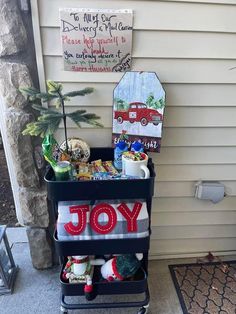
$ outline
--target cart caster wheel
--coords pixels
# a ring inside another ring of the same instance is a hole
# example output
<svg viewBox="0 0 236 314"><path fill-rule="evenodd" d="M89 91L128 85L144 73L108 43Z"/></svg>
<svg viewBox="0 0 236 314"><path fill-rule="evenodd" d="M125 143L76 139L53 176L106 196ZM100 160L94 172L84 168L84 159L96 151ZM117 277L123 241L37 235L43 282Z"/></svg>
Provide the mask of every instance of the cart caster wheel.
<svg viewBox="0 0 236 314"><path fill-rule="evenodd" d="M61 306L60 311L61 314L68 314L68 310Z"/></svg>
<svg viewBox="0 0 236 314"><path fill-rule="evenodd" d="M137 313L138 314L147 314L148 313L149 303L148 305L141 307Z"/></svg>

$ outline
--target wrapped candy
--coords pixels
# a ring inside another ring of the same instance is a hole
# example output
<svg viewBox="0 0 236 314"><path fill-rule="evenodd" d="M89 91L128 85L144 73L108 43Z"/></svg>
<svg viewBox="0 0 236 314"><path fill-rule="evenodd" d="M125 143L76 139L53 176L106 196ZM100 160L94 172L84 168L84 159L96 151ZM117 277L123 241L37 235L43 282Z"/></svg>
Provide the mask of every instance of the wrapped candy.
<svg viewBox="0 0 236 314"><path fill-rule="evenodd" d="M92 173L91 175L89 164L82 162L78 164L77 171L78 171L77 178L82 181L84 181L91 180L92 178Z"/></svg>
<svg viewBox="0 0 236 314"><path fill-rule="evenodd" d="M138 161L145 160L147 158L145 153L141 152L137 152L130 151L123 153L123 155L126 159L135 160L133 161Z"/></svg>
<svg viewBox="0 0 236 314"><path fill-rule="evenodd" d="M102 164L102 160L100 159L98 160L96 160L92 162L92 164L94 167L96 172L102 172L106 173L107 172L105 168L104 168Z"/></svg>
<svg viewBox="0 0 236 314"><path fill-rule="evenodd" d="M105 168L107 171L108 172L113 175L117 175L118 173L117 169L114 167L112 161L107 161L103 162L104 169Z"/></svg>

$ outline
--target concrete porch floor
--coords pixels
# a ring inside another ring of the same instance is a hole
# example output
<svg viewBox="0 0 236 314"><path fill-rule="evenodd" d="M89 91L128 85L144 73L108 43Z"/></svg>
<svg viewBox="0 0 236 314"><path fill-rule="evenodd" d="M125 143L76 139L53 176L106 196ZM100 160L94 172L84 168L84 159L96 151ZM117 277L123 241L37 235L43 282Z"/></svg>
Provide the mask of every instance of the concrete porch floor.
<svg viewBox="0 0 236 314"><path fill-rule="evenodd" d="M12 246L12 251L15 262L20 267L17 277L13 294L11 295L0 296L0 313L3 314L37 314L56 314L60 313L60 296L59 273L59 267L55 267L51 269L43 271L37 271L32 267L30 257L28 244L26 235L25 228L8 228L8 237L9 241ZM191 262L195 262L197 259L175 259L171 260L150 261L149 266L149 286L151 298L149 312L151 314L181 314L182 312L168 268L168 264L173 264ZM129 309L116 309L84 310L72 311L68 313L76 314L116 314L120 313L129 314L138 312L134 307ZM104 296L96 299L97 303L104 299L104 302L120 301L124 300L118 299L114 296L108 297ZM125 300L133 300L138 296L125 296ZM81 301L84 302L84 297ZM78 296L76 300L78 303Z"/></svg>

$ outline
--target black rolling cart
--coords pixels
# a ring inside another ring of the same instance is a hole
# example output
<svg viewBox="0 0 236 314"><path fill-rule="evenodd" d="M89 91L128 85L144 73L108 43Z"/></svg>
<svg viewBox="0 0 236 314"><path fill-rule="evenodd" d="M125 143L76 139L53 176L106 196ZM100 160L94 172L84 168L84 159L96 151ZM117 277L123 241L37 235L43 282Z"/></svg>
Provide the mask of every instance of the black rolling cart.
<svg viewBox="0 0 236 314"><path fill-rule="evenodd" d="M57 238L57 232L54 233L55 246L63 265L60 276L60 280L62 293L61 300L61 313L68 313L68 310L104 308L113 308L140 307L138 314L143 314L148 312L149 300L149 292L147 280L148 274L148 254L150 243L150 234L151 210L152 198L154 191L154 183L155 177L154 166L151 159L149 158L148 166L150 171L150 178L146 179L126 180L82 181L69 181L65 182L61 181L54 181L54 175L51 168L45 175L45 180L47 184L48 198L51 202L56 216L57 214L57 205L58 201L86 200L139 199L145 199L147 204L147 209L149 216L149 236L143 238L88 240L81 240L59 241ZM143 253L142 265L132 280L107 282L95 281L98 276L95 269L93 280L93 284L94 290L97 295L107 295L142 294L142 300L133 302L99 303L89 302L80 304L68 303L66 300L68 296L80 296L84 295L83 284L79 283L66 283L61 279L62 271L66 262L66 257L74 255L89 255L120 254L131 254L134 253ZM91 160L101 159L104 161L113 159L114 150L111 148L93 148L91 151Z"/></svg>

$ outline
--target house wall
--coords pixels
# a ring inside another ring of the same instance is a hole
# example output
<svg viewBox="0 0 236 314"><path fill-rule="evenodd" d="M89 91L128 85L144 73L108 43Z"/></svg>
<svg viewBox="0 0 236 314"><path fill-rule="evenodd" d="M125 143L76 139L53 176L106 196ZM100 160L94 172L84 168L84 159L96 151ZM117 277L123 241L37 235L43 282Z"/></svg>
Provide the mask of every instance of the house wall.
<svg viewBox="0 0 236 314"><path fill-rule="evenodd" d="M58 0L31 0L37 58L41 88L45 89L45 78L62 82L68 91L89 86L95 87L96 91L88 96L74 99L68 104L67 111L79 106L101 116L104 129L97 129L86 127L80 131L74 125L69 124L69 136L75 135L82 137L92 146L110 146L111 142L112 93L116 84L120 79L123 73L84 73L63 71L62 53L59 32L59 8L66 7L111 8L118 9L126 8L134 10L133 55L133 71L155 71L163 84L167 97L161 154L152 154L156 167L157 174L153 207L151 253L152 257L164 258L170 256L197 256L209 251L225 254L236 250L236 197L236 90L235 86L236 80L236 56L236 5L234 0L154 1ZM194 196L194 185L199 180L218 180L225 184L227 195L223 201L217 204L206 201L196 200ZM63 132L61 128L57 135L59 140L63 140Z"/></svg>

